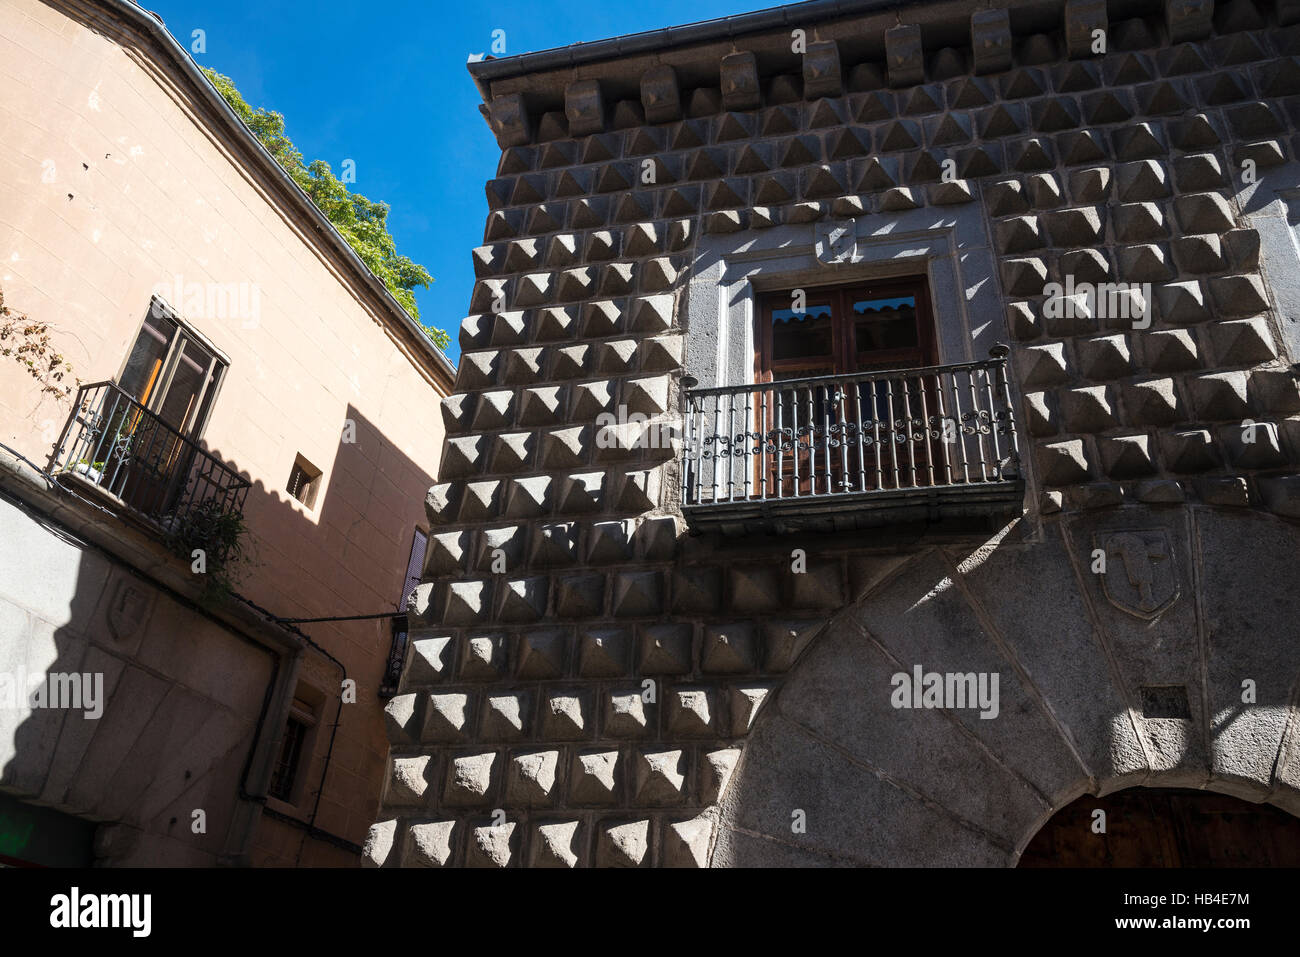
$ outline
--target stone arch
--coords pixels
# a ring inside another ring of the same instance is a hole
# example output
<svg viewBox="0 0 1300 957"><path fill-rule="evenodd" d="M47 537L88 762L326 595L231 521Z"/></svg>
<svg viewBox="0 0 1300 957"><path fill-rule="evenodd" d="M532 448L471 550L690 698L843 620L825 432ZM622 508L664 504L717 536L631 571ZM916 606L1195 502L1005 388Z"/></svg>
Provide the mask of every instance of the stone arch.
<svg viewBox="0 0 1300 957"><path fill-rule="evenodd" d="M938 546L915 554L829 623L764 707L720 805L713 865L803 864L892 865L1012 865L1044 823L1077 798L1141 786L1210 790L1300 813L1300 750L1297 746L1296 677L1300 669L1300 595L1289 582L1300 539L1296 525L1273 517L1197 507L1132 507L1049 518L1038 529L1015 523L982 547ZM998 674L998 715L982 719L977 708L894 708L892 678L920 665L924 672ZM1120 547L1144 541L1152 568L1130 568L1108 544L1119 537ZM1105 573L1092 571L1098 548L1109 556ZM803 833L791 829L797 810L806 824Z"/></svg>

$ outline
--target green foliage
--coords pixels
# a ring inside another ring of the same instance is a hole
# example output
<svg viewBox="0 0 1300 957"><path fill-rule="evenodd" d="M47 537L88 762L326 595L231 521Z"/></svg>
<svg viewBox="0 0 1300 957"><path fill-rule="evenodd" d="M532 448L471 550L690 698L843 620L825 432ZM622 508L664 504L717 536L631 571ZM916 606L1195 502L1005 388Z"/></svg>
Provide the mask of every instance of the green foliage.
<svg viewBox="0 0 1300 957"><path fill-rule="evenodd" d="M433 280L425 268L397 252L394 240L385 224L390 206L351 192L333 173L327 161L317 160L308 165L285 133L285 121L283 115L262 108L254 109L244 100L229 77L205 68L204 72L234 111L337 229L371 271L382 280L394 297L410 315L418 320L419 314L413 291L415 287L427 288ZM420 323L430 337L441 349L449 346L450 338L445 330Z"/></svg>
<svg viewBox="0 0 1300 957"><path fill-rule="evenodd" d="M195 549L201 550L205 555L206 575L203 596L204 601L213 601L234 591L242 576L248 558L244 551L243 541L247 528L241 511L229 511L215 499L207 499L174 516L167 522L168 528L166 543L173 552L187 561L191 560Z"/></svg>

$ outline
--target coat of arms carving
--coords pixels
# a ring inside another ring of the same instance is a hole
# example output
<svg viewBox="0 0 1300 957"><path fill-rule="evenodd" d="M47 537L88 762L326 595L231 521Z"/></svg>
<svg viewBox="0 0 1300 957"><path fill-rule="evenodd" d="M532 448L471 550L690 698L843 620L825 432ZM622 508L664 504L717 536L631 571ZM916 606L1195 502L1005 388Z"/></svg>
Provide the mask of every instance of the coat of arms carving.
<svg viewBox="0 0 1300 957"><path fill-rule="evenodd" d="M1180 589L1173 548L1168 532L1163 529L1099 532L1094 538L1094 546L1105 553L1105 562L1100 573L1103 591L1107 599L1119 609L1136 617L1149 620L1158 617L1179 598Z"/></svg>
<svg viewBox="0 0 1300 957"><path fill-rule="evenodd" d="M819 262L826 265L840 264L853 261L856 257L856 221L851 219L816 223L816 255Z"/></svg>

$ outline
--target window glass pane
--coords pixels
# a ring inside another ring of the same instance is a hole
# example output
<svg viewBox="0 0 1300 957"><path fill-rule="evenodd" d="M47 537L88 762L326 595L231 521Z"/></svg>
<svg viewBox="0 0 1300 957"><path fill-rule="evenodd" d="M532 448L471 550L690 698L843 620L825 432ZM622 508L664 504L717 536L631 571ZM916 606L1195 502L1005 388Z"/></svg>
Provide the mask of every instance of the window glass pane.
<svg viewBox="0 0 1300 957"><path fill-rule="evenodd" d="M810 304L804 313L796 313L790 309L777 309L772 311L773 361L780 361L797 358L830 358L833 351L833 330L832 311L829 304Z"/></svg>
<svg viewBox="0 0 1300 957"><path fill-rule="evenodd" d="M916 318L915 296L859 298L852 303L856 352L919 347Z"/></svg>
<svg viewBox="0 0 1300 957"><path fill-rule="evenodd" d="M191 418L203 394L212 357L210 352L193 340L185 339L167 394L158 412L160 418L171 427L184 432L191 423Z"/></svg>
<svg viewBox="0 0 1300 957"><path fill-rule="evenodd" d="M169 345L177 330L176 324L168 318L150 316L145 320L120 378L119 386L139 402L147 404L158 384Z"/></svg>

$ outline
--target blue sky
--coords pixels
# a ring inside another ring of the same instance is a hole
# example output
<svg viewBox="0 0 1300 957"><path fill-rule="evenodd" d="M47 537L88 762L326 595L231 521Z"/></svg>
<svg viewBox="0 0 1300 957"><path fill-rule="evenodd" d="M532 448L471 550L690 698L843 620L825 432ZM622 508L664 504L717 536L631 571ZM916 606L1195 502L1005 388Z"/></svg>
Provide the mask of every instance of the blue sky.
<svg viewBox="0 0 1300 957"><path fill-rule="evenodd" d="M466 312L473 283L470 250L481 243L486 207L483 184L495 174L499 151L478 109L480 98L465 66L468 54L490 52L493 30L505 30L506 56L734 14L773 5L759 0L660 0L654 3L617 3L606 0L501 0L444 4L413 0L144 0L141 5L158 13L184 47L192 47L192 31L205 30L206 52L192 54L198 63L230 76L249 104L278 111L286 117L287 132L307 161L324 158L339 175L344 159L355 160L357 180L351 189L391 205L390 227L400 251L426 267L436 280L429 290L416 290L422 320L451 331L450 357L456 361L458 325Z"/></svg>

